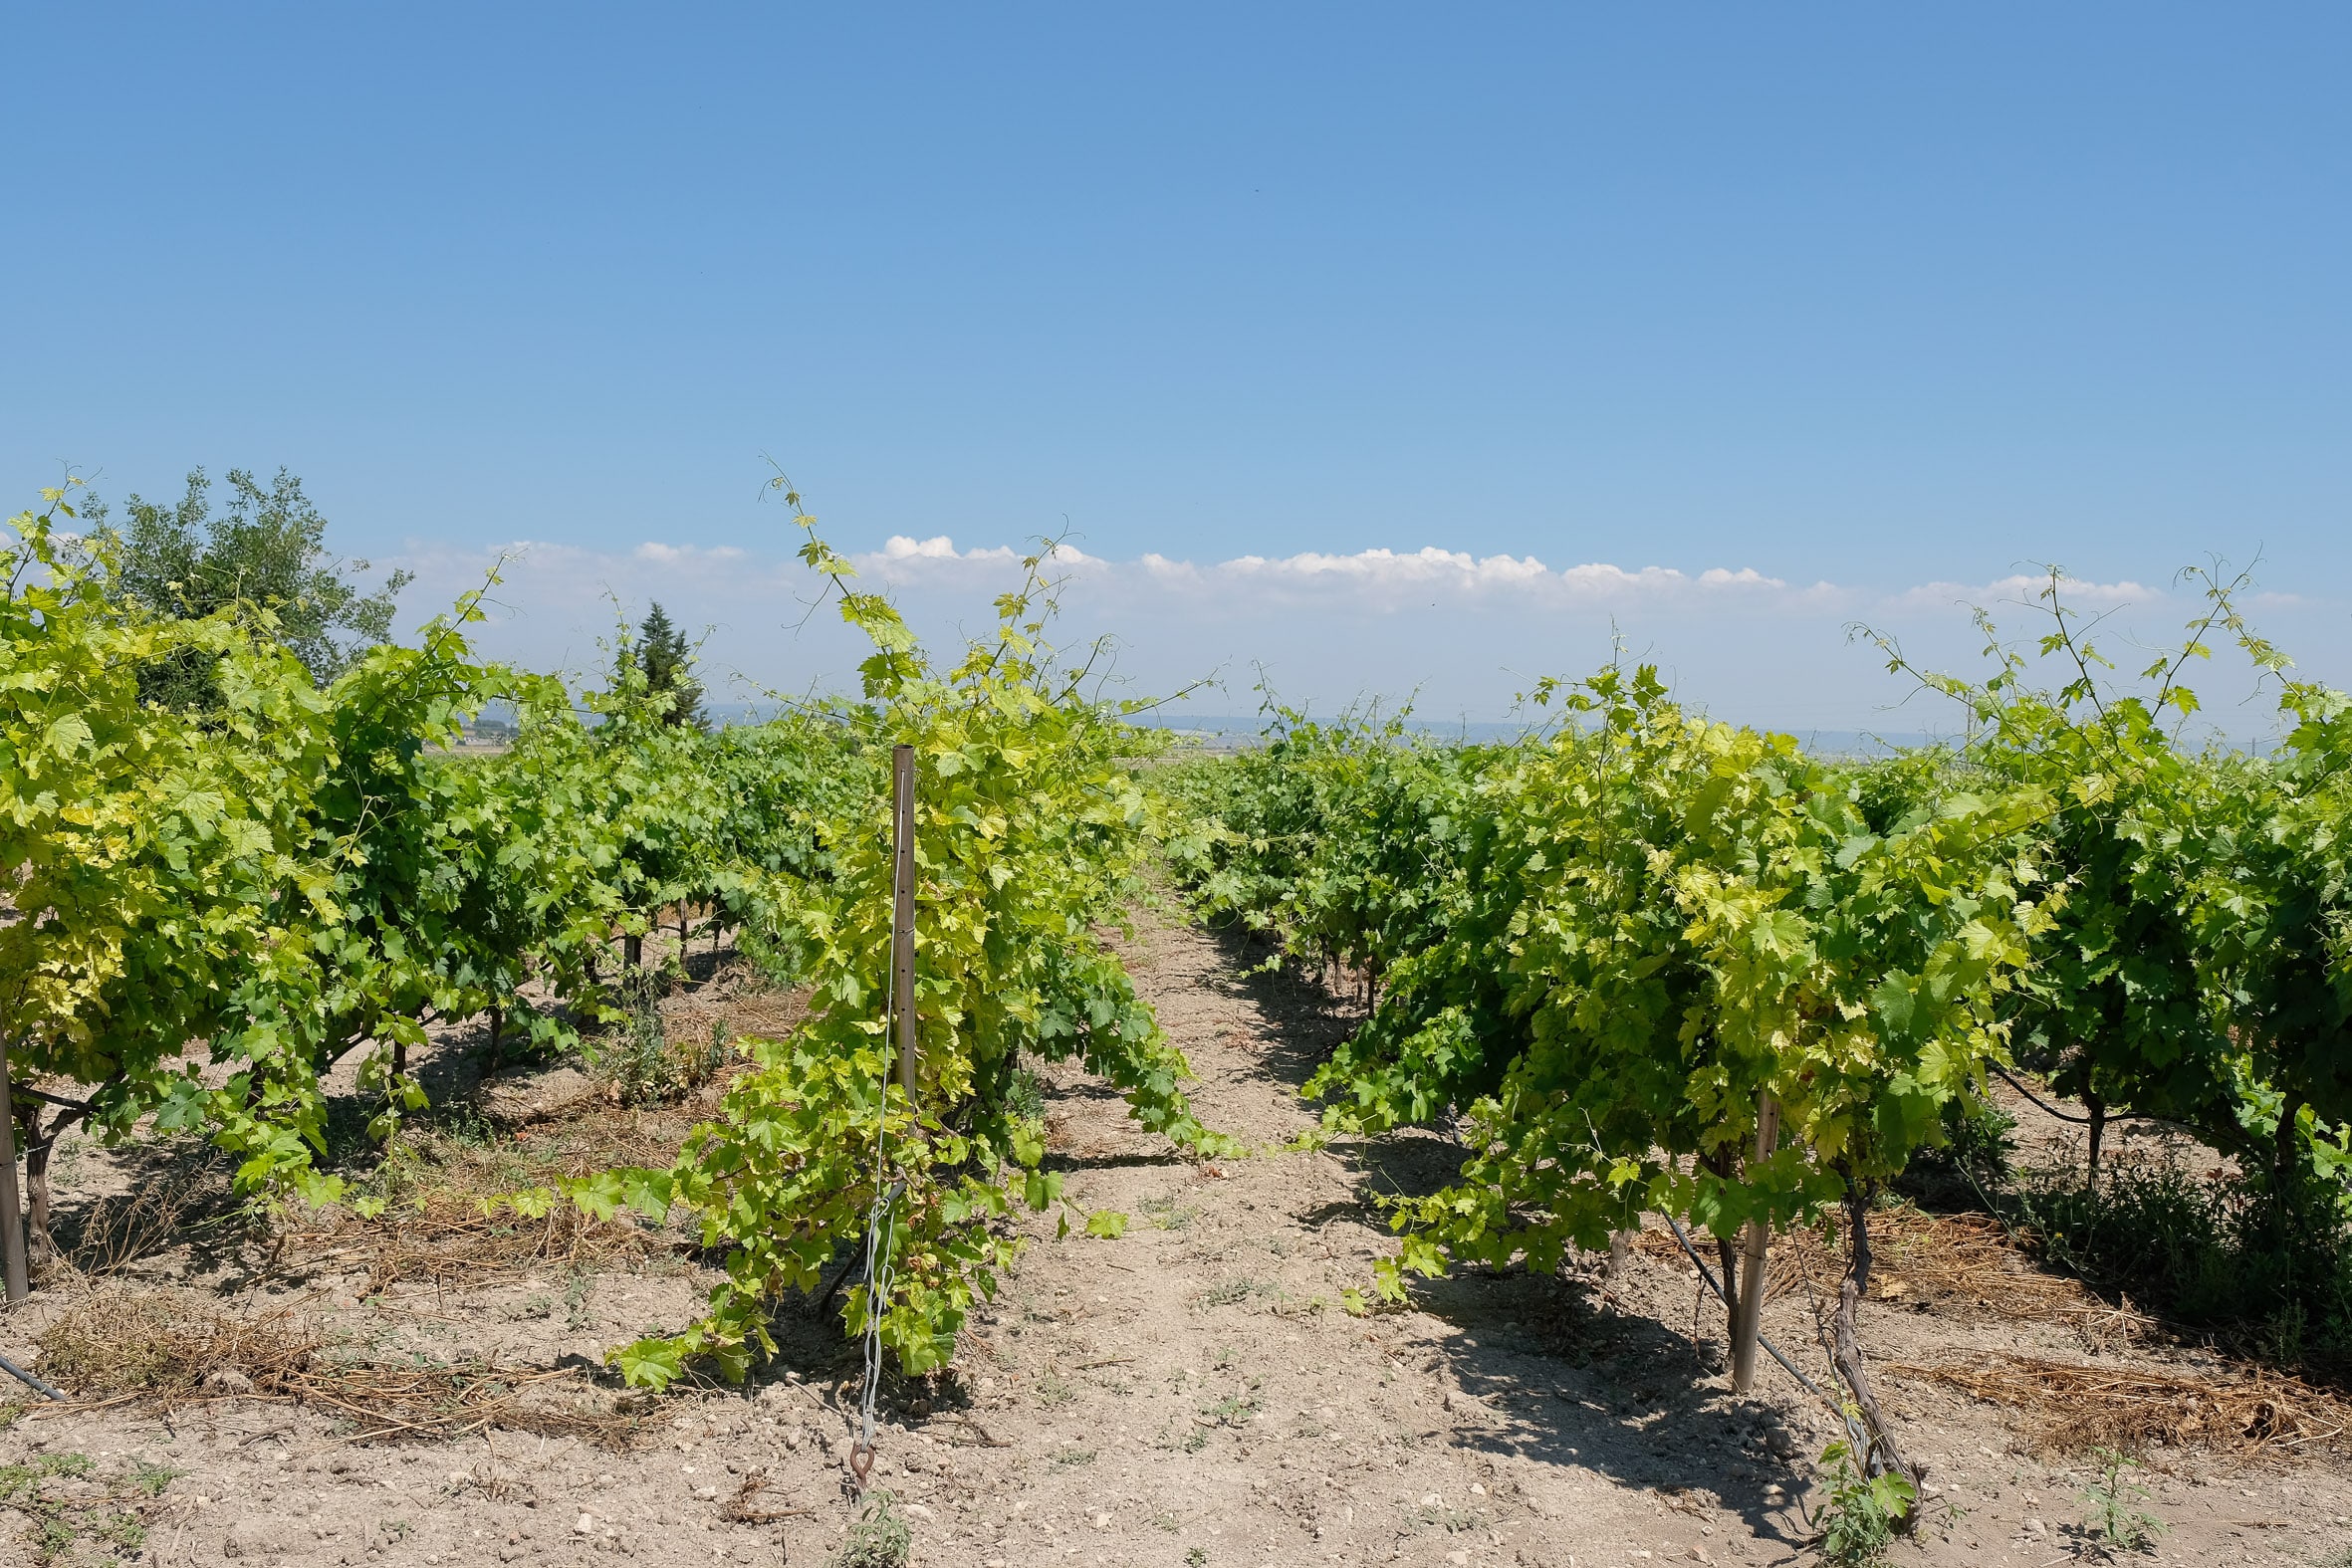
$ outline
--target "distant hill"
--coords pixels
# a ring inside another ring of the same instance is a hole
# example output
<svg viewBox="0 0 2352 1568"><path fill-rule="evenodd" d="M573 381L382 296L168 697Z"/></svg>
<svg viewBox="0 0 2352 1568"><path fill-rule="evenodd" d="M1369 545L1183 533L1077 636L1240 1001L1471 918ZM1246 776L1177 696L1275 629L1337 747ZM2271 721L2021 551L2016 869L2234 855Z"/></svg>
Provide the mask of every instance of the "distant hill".
<svg viewBox="0 0 2352 1568"><path fill-rule="evenodd" d="M1234 750L1258 744L1266 729L1266 720L1256 716L1178 714L1145 714L1132 721L1141 726L1165 730L1180 736L1195 737L1215 750ZM1871 732L1836 730L1789 731L1803 748L1817 755L1841 757L1878 756L1931 744L1938 739L1923 732ZM1409 719L1404 726L1410 732L1434 741L1490 742L1509 741L1549 726L1515 722L1451 721Z"/></svg>

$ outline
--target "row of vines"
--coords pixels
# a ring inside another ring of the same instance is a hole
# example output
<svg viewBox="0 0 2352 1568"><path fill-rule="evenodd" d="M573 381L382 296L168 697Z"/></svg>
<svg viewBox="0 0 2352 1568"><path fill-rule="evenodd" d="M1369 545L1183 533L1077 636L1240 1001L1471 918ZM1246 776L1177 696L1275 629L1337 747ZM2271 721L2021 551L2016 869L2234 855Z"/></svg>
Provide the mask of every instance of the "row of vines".
<svg viewBox="0 0 2352 1568"><path fill-rule="evenodd" d="M767 968L813 990L810 1019L782 1040L743 1039L719 1109L665 1168L615 1171L505 1202L689 1219L729 1262L703 1322L616 1354L632 1381L663 1384L697 1356L737 1375L770 1343L766 1314L863 1237L877 1194L887 1193L897 1268L887 1300L849 1296L850 1327L873 1321L910 1371L944 1360L968 1306L1010 1254L1010 1208L1058 1201L1024 1060L1074 1056L1122 1089L1141 1121L1182 1144L1218 1146L1185 1108L1185 1069L1102 940L1144 846L1144 803L1126 761L1137 737L1039 641L1048 608L1042 578L1001 601L998 633L943 669L811 530L803 557L873 644L860 697L709 734L663 721L669 702L621 659L613 689L586 694L477 655L478 593L401 645L375 647L324 688L277 639L270 605L242 603L201 618L158 618L118 594L106 536L75 536L70 492L49 492L0 555L0 1010L36 1250L48 1244L48 1163L62 1132L79 1123L106 1140L201 1134L235 1157L237 1186L260 1206L353 1201L329 1151L326 1081L350 1057L378 1141L427 1101L410 1056L434 1025L486 1024L491 1049L565 1050L617 1015L649 930L732 929ZM880 999L889 949L888 749L916 749L920 1070L912 1096L889 1084ZM141 674L194 660L207 668L219 705L191 711L155 701ZM495 702L516 712L516 744L495 757L457 751L461 724ZM871 1158L884 1129L891 1169Z"/></svg>
<svg viewBox="0 0 2352 1568"><path fill-rule="evenodd" d="M2206 579L2207 609L2172 655L2117 681L2053 578L2039 603L2049 633L2024 654L1988 635L1992 674L1976 683L1922 671L1883 641L1891 665L1957 705L1962 742L1859 762L1811 756L1788 739L1708 720L1678 705L1652 669L1614 666L1579 684L1544 683L1532 696L1567 720L1513 744L1426 744L1397 722L1320 724L1282 710L1261 751L1164 769L1169 857L1205 917L1266 934L1279 956L1351 976L1369 1004L1365 1019L1308 1084L1333 1134L1433 1123L1456 1132L1467 1158L1443 1192L1394 1204L1400 1249L1382 1265L1385 1291L1460 1261L1547 1269L1658 1213L1714 1237L1737 1349L1742 1283L1774 1229L1825 1222L1844 1232L1852 1259L1826 1342L1871 1468L1905 1489L1917 1478L1873 1401L1854 1329L1869 1277L1867 1207L1918 1155L1951 1142L1987 1111L1990 1075L2024 1067L2092 1107L2092 1133L2122 1114L2166 1118L2262 1175L2282 1225L2312 1205L2340 1226L2352 1135L2352 711L2339 694L2295 681L2236 613L2237 583ZM2198 710L2181 673L2229 638L2281 693L2284 743L2264 754L2182 745L2181 724Z"/></svg>
<svg viewBox="0 0 2352 1568"><path fill-rule="evenodd" d="M830 1297L866 1243L894 1265L846 1292L843 1319L917 1373L940 1366L1017 1247L1016 1212L1060 1206L1033 1065L1071 1057L1120 1090L1137 1121L1196 1154L1236 1152L1190 1112L1184 1063L1105 940L1155 851L1208 916L1266 932L1283 956L1342 967L1366 989L1367 1018L1308 1084L1333 1135L1444 1124L1467 1154L1450 1186L1398 1204L1383 1292L1462 1261L1549 1269L1660 1213L1712 1236L1736 1348L1772 1232L1830 1222L1852 1248L1831 1347L1867 1467L1904 1487L1917 1479L1872 1399L1854 1322L1869 1282L1867 1210L1880 1190L1986 1112L1990 1076L2024 1066L2090 1109L2092 1156L2111 1118L2164 1118L2257 1173L2278 1226L2340 1225L2352 1155L2352 703L2288 675L2219 580L2185 644L2129 681L2115 680L2050 581L2037 653L2003 652L1975 683L1888 661L1957 709L1960 744L1848 762L1686 711L1646 666L1536 689L1561 722L1512 745L1425 745L1399 725L1323 725L1283 713L1261 751L1137 772L1150 741L1046 644L1053 596L1036 559L990 634L940 663L801 516L802 560L871 645L859 695L709 734L676 723L625 657L611 690L585 694L477 655L478 597L321 686L278 640L267 604L161 619L116 593L105 536L73 537L69 494L12 520L0 633L0 1010L36 1246L47 1243L49 1156L77 1122L106 1140L201 1134L229 1153L256 1205L356 1203L329 1152L328 1077L349 1057L379 1142L427 1102L411 1057L433 1027L482 1021L492 1048L571 1049L617 1016L650 930L729 929L768 970L809 989L808 1018L781 1038L740 1039L716 1107L664 1164L613 1170L496 1201L526 1216L560 1205L689 1225L726 1265L699 1321L614 1351L629 1381L659 1387L700 1364L737 1377L775 1347L772 1315L787 1296ZM2279 690L2283 741L2266 752L2183 745L2197 702L2181 675L2227 639ZM887 757L915 755L915 1071L902 1087L887 1018L894 870ZM462 722L496 702L518 715L513 748L486 758L453 749ZM197 662L219 700L197 711L154 700L149 672Z"/></svg>

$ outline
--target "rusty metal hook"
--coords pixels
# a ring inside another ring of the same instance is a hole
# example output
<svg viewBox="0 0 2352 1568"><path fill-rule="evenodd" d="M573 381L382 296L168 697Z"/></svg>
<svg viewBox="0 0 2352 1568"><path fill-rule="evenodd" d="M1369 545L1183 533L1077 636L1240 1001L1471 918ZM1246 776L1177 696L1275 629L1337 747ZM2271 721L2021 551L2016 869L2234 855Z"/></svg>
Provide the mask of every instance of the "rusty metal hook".
<svg viewBox="0 0 2352 1568"><path fill-rule="evenodd" d="M865 1487L877 1454L872 1446L860 1443L853 1443L850 1448L847 1460L848 1466L854 1476L856 1489L862 1493Z"/></svg>

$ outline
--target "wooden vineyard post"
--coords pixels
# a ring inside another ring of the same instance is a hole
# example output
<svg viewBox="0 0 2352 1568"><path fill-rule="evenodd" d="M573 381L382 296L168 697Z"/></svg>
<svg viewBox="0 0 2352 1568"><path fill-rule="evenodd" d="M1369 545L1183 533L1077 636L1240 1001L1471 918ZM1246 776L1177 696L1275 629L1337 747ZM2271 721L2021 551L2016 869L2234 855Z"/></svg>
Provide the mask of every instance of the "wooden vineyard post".
<svg viewBox="0 0 2352 1568"><path fill-rule="evenodd" d="M1745 1394L1753 1385L1768 1259L1769 1224L1762 1219L1750 1222L1745 1238L1745 1260L1741 1271L1733 1349L1733 1390ZM1759 1095L1756 1164L1761 1164L1775 1151L1778 1137L1778 1109L1776 1100L1767 1089Z"/></svg>
<svg viewBox="0 0 2352 1568"><path fill-rule="evenodd" d="M12 1304L24 1300L29 1292L25 1222L21 1207L16 1168L15 1133L10 1091L7 1041L0 1037L0 1271L4 1271L6 1301Z"/></svg>
<svg viewBox="0 0 2352 1568"><path fill-rule="evenodd" d="M893 748L893 848L892 997L899 1082L911 1105L915 1090L917 1061L916 1012L914 1002L915 948L914 917L915 760L912 746L902 745Z"/></svg>

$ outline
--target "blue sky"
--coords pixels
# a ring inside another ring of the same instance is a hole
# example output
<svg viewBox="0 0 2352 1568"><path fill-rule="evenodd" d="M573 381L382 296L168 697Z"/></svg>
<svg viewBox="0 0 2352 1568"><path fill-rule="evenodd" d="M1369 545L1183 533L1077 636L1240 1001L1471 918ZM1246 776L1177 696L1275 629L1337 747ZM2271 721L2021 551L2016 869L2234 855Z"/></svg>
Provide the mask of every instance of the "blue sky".
<svg viewBox="0 0 2352 1568"><path fill-rule="evenodd" d="M1065 528L1104 562L1445 551L1683 574L1750 569L1789 589L1764 621L1682 600L1484 600L1475 568L1402 618L1362 570L1307 572L1294 597L1215 596L1219 614L1132 586L1072 611L1124 632L1147 684L1273 655L1297 695L1419 687L1441 706L1491 712L1521 670L1586 663L1615 620L1733 717L1859 724L1890 693L1839 630L2052 559L2167 624L2163 582L2184 561L2263 551L2267 615L2317 672L2352 682L2352 14L2339 7L47 7L0 13L11 100L0 177L12 238L0 252L0 470L24 496L72 462L112 493L169 491L189 465L295 468L353 553L420 563L437 593L506 540L557 547L510 580L507 646L543 663L592 647L595 586L688 598L718 660L785 687L823 679L830 652L774 634L784 514L757 501L766 453L785 463L844 547L948 536L966 553ZM904 588L941 625L981 602L927 564ZM698 578L639 547L738 552ZM1952 615L1919 610L1917 635L1965 649Z"/></svg>

